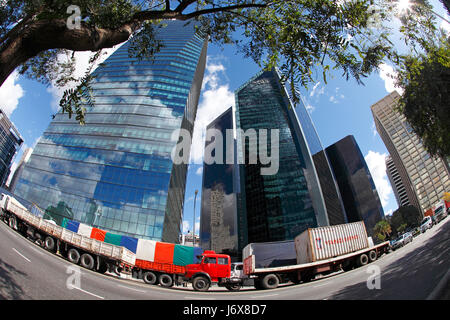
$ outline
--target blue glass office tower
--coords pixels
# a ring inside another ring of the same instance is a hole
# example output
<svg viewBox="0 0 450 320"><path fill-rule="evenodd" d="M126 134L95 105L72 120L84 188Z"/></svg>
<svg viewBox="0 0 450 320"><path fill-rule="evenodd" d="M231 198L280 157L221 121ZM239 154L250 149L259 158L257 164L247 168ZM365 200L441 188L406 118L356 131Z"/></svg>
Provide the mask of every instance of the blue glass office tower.
<svg viewBox="0 0 450 320"><path fill-rule="evenodd" d="M96 77L92 86L95 106L86 110L86 125L82 126L68 118L67 114L58 113L39 141L26 166L16 189L19 196L35 203L59 224L65 217L119 234L174 243L178 242L183 209L187 164L175 165L171 159L171 152L177 142L170 139L174 130L184 128L192 133L206 60L207 40L202 34L196 31L192 23L168 21L165 28L158 29L157 37L162 41L163 46L152 61L130 58L128 53L129 43L124 44L93 72Z"/></svg>
<svg viewBox="0 0 450 320"><path fill-rule="evenodd" d="M291 240L308 228L329 225L326 208L317 174L303 130L295 113L294 108L276 70L260 72L237 90L235 94L236 100L236 124L238 131L256 130L265 129L270 130L279 129L279 168L277 173L272 175L261 175L261 168L265 166L260 163L252 164L246 163L241 166L241 196L243 203L242 208L246 215L247 221L248 242L259 242ZM250 142L247 138L241 145L242 137L238 137L239 156L244 159L248 159ZM270 150L272 141L269 141L267 149Z"/></svg>

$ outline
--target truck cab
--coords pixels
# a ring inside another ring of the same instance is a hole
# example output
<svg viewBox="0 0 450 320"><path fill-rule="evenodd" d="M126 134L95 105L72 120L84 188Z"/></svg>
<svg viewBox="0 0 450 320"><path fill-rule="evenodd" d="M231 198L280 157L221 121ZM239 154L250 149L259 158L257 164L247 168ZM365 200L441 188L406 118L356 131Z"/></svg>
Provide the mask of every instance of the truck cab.
<svg viewBox="0 0 450 320"><path fill-rule="evenodd" d="M191 281L194 289L198 291L207 291L212 283L216 283L220 286L226 286L232 283L231 274L231 259L229 255L215 253L214 251L207 250L202 253L200 264L191 264L186 266L186 272L184 276L185 279Z"/></svg>

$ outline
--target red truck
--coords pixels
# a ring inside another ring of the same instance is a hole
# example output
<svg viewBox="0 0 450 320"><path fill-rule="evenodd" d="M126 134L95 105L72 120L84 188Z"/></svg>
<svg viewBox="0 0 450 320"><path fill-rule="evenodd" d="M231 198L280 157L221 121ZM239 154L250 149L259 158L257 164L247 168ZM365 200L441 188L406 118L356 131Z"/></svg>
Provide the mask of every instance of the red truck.
<svg viewBox="0 0 450 320"><path fill-rule="evenodd" d="M194 290L199 291L207 291L212 284L225 287L230 291L234 291L240 288L241 279L231 277L231 261L230 256L223 254L218 254L213 251L206 250L199 256L200 260L199 263L190 264L183 266L176 265L172 262L152 262L144 260L136 259L135 266L133 269L133 277L141 279L148 284L154 285L159 284L164 287L170 287L174 285L180 285L191 281Z"/></svg>

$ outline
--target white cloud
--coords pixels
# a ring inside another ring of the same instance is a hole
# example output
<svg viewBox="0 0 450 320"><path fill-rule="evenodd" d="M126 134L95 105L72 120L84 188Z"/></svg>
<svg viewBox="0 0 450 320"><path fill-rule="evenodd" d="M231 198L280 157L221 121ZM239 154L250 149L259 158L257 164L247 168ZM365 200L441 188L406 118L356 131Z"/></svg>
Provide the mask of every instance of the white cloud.
<svg viewBox="0 0 450 320"><path fill-rule="evenodd" d="M182 227L183 229L183 234L186 234L189 230L190 232L190 225L189 221L184 220L183 223Z"/></svg>
<svg viewBox="0 0 450 320"><path fill-rule="evenodd" d="M450 24L446 21L442 20L441 24L440 25L440 29L444 29L442 30L448 35L450 35Z"/></svg>
<svg viewBox="0 0 450 320"><path fill-rule="evenodd" d="M89 51L84 51L82 52L75 52L74 56L75 58L75 70L73 76L75 78L79 78L83 77L89 68L89 62L90 58L95 54ZM56 113L59 109L59 102L62 97L65 90L76 87L77 83L72 82L63 87L57 87L52 84L47 90L52 96L51 105L52 110ZM97 68L99 64L103 62L114 52L123 44L120 44L115 47L103 50L101 55L96 61L92 70L93 71ZM67 61L68 57L62 54L58 56L58 61Z"/></svg>
<svg viewBox="0 0 450 320"><path fill-rule="evenodd" d="M386 91L390 93L396 90L399 94L403 94L403 90L400 88L395 86L395 81L393 77L395 77L396 73L393 68L393 67L387 64L384 63L379 66L380 69L379 74L380 78L384 81Z"/></svg>
<svg viewBox="0 0 450 320"><path fill-rule="evenodd" d="M381 203L384 209L388 204L390 199L394 195L389 181L386 172L386 168L385 159L387 156L386 152L382 154L371 150L370 150L365 157L366 162L377 190Z"/></svg>
<svg viewBox="0 0 450 320"><path fill-rule="evenodd" d="M9 118L13 112L17 108L19 101L19 99L22 98L25 92L24 91L20 84L16 83L19 77L18 71L14 71L5 81L0 88L0 107L5 113Z"/></svg>
<svg viewBox="0 0 450 320"><path fill-rule="evenodd" d="M319 97L319 96L324 94L325 88L324 86L320 86L321 84L321 82L319 80L314 86L311 92L310 93L310 97L315 97L315 96Z"/></svg>
<svg viewBox="0 0 450 320"><path fill-rule="evenodd" d="M191 163L202 164L203 162L204 145L206 132L206 127L218 116L231 107L235 105L235 100L234 93L230 91L228 83L223 83L223 79L227 79L225 74L226 68L219 62L211 62L212 58L208 58L207 62L206 71L203 82L203 87L198 108L197 115L195 122L190 159Z"/></svg>
<svg viewBox="0 0 450 320"><path fill-rule="evenodd" d="M203 172L203 167L199 167L196 171L196 174L201 176Z"/></svg>

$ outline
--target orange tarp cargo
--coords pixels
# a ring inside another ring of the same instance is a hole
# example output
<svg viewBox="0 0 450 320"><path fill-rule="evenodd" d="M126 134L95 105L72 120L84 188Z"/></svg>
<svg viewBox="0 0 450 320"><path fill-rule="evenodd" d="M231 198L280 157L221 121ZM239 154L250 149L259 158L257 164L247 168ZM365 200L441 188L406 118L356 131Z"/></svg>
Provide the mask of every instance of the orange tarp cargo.
<svg viewBox="0 0 450 320"><path fill-rule="evenodd" d="M91 233L90 238L95 239L100 241L104 241L105 239L106 231L96 228L92 228L92 232Z"/></svg>
<svg viewBox="0 0 450 320"><path fill-rule="evenodd" d="M156 242L154 262L172 264L173 260L175 244L168 243Z"/></svg>

